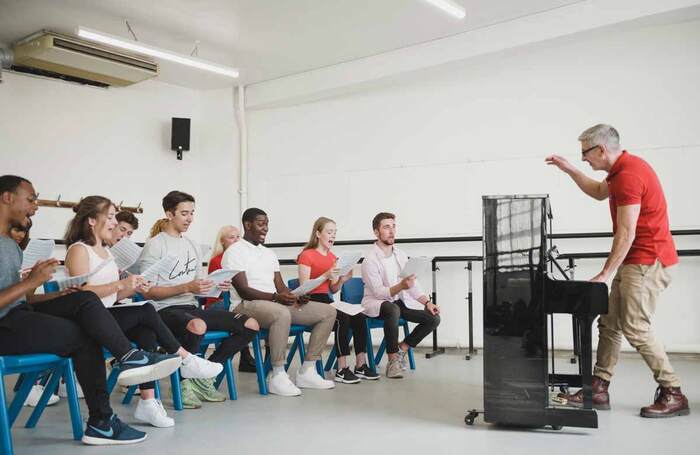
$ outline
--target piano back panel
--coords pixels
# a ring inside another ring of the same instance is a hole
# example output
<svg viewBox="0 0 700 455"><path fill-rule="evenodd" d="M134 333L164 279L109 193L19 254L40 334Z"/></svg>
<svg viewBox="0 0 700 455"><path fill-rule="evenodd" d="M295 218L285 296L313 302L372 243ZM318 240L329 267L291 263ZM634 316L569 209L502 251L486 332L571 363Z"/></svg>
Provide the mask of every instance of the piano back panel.
<svg viewBox="0 0 700 455"><path fill-rule="evenodd" d="M544 282L542 278L546 265L546 224L549 208L547 196L485 196L483 200L484 278L484 407L486 422L521 425L537 424L545 421L545 409L548 404L547 377L547 336L544 306Z"/></svg>

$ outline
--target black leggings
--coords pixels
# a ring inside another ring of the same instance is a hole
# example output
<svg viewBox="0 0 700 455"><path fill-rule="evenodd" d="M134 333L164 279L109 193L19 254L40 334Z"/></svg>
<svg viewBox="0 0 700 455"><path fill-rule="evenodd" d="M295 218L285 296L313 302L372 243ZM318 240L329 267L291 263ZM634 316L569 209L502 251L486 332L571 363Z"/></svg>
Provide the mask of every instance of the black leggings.
<svg viewBox="0 0 700 455"><path fill-rule="evenodd" d="M175 354L180 348L180 344L162 320L155 309L151 304L146 304L136 307L118 308L120 306L110 307L109 311L117 322L129 340L134 341L138 347L146 351L153 352L160 346L169 354ZM155 389L155 382L149 382L140 385L140 389Z"/></svg>
<svg viewBox="0 0 700 455"><path fill-rule="evenodd" d="M4 318L0 319L0 355L12 355L38 353L49 353L72 358L78 381L82 387L89 412L88 423L95 425L101 420L109 418L112 414L106 387L106 377L105 364L102 346L106 347L119 360L132 349L131 344L102 302L94 293L87 291L80 291L44 302L31 305L24 304L12 309Z"/></svg>
<svg viewBox="0 0 700 455"><path fill-rule="evenodd" d="M414 330L403 340L410 346L415 348L419 342L432 332L440 323L440 315L433 315L426 310L419 310L407 308L401 300L392 302L386 301L382 302L378 318L384 320L384 332L386 343L386 352L390 354L398 353L399 319L402 318L408 321L418 323Z"/></svg>
<svg viewBox="0 0 700 455"><path fill-rule="evenodd" d="M352 329L355 354L366 353L366 341L367 337L366 328L366 316L362 313L352 316L337 310L336 314L334 345L337 356L348 356L350 353L349 340L350 342L350 329ZM327 294L309 294L310 300L330 304L334 300Z"/></svg>
<svg viewBox="0 0 700 455"><path fill-rule="evenodd" d="M228 311L211 309L204 310L191 305L175 305L160 310L159 314L164 322L181 343L184 348L193 354L199 352L203 336L192 333L186 327L189 322L194 319L201 319L205 322L208 331L226 331L231 333L231 337L224 339L208 360L219 363L223 363L247 346L249 342L253 340L257 332L244 326L247 317L239 313L235 314Z"/></svg>

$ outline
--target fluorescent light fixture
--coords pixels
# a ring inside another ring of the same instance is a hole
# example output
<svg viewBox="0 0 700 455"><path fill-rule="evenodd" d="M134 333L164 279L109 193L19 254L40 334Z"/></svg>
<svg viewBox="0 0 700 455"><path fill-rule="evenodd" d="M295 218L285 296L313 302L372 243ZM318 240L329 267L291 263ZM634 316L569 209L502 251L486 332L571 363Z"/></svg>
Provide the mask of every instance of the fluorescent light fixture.
<svg viewBox="0 0 700 455"><path fill-rule="evenodd" d="M232 68L212 63L196 58L179 54L164 50L136 41L132 41L119 37L86 28L81 26L77 30L78 36L90 40L153 57L216 73L222 75L234 78L238 78L239 74L237 69Z"/></svg>
<svg viewBox="0 0 700 455"><path fill-rule="evenodd" d="M466 16L466 10L460 5L450 0L424 0L427 2L449 14L459 19L464 19Z"/></svg>

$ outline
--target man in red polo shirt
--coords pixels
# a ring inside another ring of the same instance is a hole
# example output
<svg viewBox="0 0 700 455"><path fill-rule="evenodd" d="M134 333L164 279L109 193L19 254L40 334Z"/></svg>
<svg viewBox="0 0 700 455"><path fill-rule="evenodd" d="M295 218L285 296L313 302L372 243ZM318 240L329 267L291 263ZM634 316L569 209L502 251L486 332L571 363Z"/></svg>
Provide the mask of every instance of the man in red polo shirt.
<svg viewBox="0 0 700 455"><path fill-rule="evenodd" d="M659 384L653 405L641 408L640 415L644 417L669 417L689 414L688 399L681 393L680 382L673 370L663 346L655 337L651 328L651 318L655 311L659 293L669 285L671 279L667 269L678 262L677 252L670 232L666 202L660 182L654 171L646 161L620 148L618 132L610 125L599 124L584 131L578 138L582 147L582 160L589 163L593 170L605 170L608 174L606 179L599 182L588 177L559 155L547 156L546 163L557 167L570 176L583 192L597 200L609 200L614 236L612 248L603 268L591 281L606 282L616 270L611 287L608 314L599 317L599 341L592 385L593 391L593 404L596 409L610 409L608 387L619 357L622 334L641 355L653 373L654 379ZM583 402L582 391L572 395L564 395L568 402L579 404Z"/></svg>

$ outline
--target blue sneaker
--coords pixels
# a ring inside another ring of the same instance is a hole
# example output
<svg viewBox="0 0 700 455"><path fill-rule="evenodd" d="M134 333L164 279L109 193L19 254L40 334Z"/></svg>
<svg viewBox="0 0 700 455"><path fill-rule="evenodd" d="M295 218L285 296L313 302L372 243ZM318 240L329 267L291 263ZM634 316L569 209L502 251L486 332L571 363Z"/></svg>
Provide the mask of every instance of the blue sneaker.
<svg viewBox="0 0 700 455"><path fill-rule="evenodd" d="M82 441L86 445L121 445L138 443L144 441L147 437L146 433L135 429L124 423L114 413L109 419L105 420L94 426L90 424L87 425Z"/></svg>
<svg viewBox="0 0 700 455"><path fill-rule="evenodd" d="M133 350L113 366L120 369L120 373L118 377L118 384L126 386L135 385L157 380L168 376L180 367L182 360L180 356L167 354L152 353L141 350Z"/></svg>

